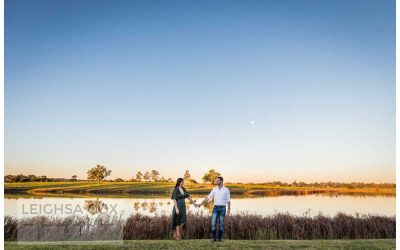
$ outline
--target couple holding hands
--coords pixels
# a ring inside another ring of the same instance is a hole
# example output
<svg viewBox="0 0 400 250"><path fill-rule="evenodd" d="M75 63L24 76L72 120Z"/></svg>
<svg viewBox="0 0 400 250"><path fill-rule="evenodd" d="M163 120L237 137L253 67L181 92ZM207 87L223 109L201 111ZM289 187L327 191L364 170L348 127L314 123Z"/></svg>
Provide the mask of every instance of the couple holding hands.
<svg viewBox="0 0 400 250"><path fill-rule="evenodd" d="M174 189L173 190L171 199L174 201L174 205L172 213L172 229L176 230L174 236L175 240L180 240L183 229L185 229L187 225L185 199L188 198L193 205L197 208L204 204L207 204L210 200L214 199L214 205L212 213L211 229L212 235L212 241L217 241L217 234L216 225L219 220L218 241L222 241L222 237L224 230L224 219L226 214L229 215L230 211L230 193L229 189L224 186L222 177L217 177L216 182L217 186L213 188L209 195L204 199L202 203L198 204L191 198L184 187L184 178L178 178Z"/></svg>

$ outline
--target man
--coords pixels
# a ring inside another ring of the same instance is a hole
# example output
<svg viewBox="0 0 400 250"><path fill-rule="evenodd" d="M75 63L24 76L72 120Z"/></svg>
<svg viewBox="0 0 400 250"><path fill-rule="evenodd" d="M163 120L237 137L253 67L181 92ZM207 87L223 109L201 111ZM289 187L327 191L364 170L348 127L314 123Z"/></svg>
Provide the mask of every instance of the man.
<svg viewBox="0 0 400 250"><path fill-rule="evenodd" d="M214 205L212 215L211 232L212 230L212 241L217 241L216 228L217 221L219 220L218 241L222 241L222 237L224 230L224 219L226 214L229 215L230 213L230 190L223 185L223 177L217 177L216 181L217 187L214 187L210 193L203 201L200 205L207 204L210 200L214 199ZM227 204L227 209L225 208Z"/></svg>

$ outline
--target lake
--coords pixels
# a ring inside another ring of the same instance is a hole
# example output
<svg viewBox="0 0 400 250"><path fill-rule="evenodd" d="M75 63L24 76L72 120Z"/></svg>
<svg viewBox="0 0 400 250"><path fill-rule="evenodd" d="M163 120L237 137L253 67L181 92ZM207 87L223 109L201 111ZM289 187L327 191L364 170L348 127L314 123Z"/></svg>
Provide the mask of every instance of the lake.
<svg viewBox="0 0 400 250"><path fill-rule="evenodd" d="M264 215L270 215L276 212L287 212L294 215L303 215L306 213L312 216L316 215L320 212L325 215L334 215L339 212L343 212L349 214L355 213L394 216L396 213L396 200L395 196L375 196L314 194L301 196L289 195L251 198L247 197L233 197L231 201L232 205L231 213L246 213ZM161 198L144 197L132 198L104 198L100 197L96 198L76 198L54 197L11 198L6 196L5 201L5 215L15 216L20 218L41 215L65 217L72 215L85 215L94 216L100 214L116 215L125 218L131 214L138 213L151 216L156 215L165 214L169 215L172 210L173 202L169 197ZM197 212L209 214L212 206L196 208L190 204L187 204L188 211L196 213ZM198 202L202 201L204 196L197 198Z"/></svg>

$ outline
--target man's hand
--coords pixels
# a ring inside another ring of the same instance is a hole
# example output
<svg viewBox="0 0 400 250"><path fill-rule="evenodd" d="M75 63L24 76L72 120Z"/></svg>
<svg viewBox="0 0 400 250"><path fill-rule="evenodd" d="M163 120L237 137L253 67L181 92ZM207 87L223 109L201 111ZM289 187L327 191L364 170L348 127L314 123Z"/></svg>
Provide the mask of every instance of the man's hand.
<svg viewBox="0 0 400 250"><path fill-rule="evenodd" d="M231 215L230 214L230 209L227 209L227 216Z"/></svg>
<svg viewBox="0 0 400 250"><path fill-rule="evenodd" d="M177 207L175 210L177 215L179 215L179 209Z"/></svg>
<svg viewBox="0 0 400 250"><path fill-rule="evenodd" d="M208 202L208 198L206 197L199 205L199 206L204 205L206 205Z"/></svg>

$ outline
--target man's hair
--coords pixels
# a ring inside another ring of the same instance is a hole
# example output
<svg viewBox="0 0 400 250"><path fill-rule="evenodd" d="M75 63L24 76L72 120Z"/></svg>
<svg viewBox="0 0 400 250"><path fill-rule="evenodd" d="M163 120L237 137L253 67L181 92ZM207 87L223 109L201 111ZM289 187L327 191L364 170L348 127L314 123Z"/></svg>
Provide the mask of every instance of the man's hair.
<svg viewBox="0 0 400 250"><path fill-rule="evenodd" d="M223 177L221 176L216 177L219 179L220 179L221 182L223 182Z"/></svg>

